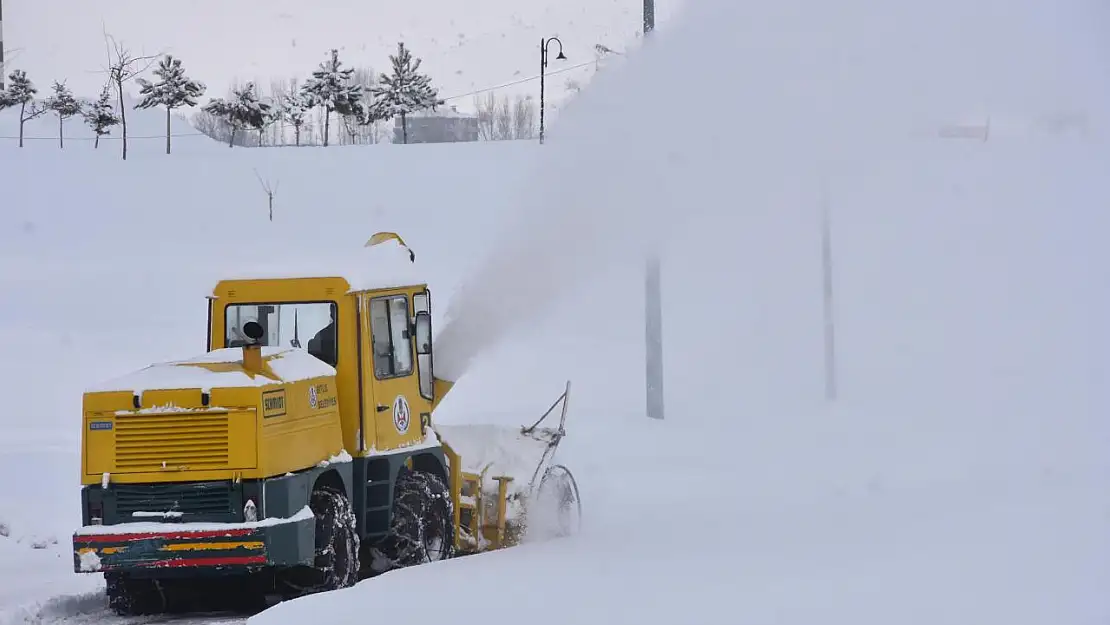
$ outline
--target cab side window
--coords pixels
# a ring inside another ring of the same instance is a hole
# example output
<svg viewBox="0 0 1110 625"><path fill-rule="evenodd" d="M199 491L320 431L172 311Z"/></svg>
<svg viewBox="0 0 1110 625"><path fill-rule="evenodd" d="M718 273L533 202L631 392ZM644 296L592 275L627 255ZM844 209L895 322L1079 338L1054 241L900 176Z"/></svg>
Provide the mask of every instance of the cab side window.
<svg viewBox="0 0 1110 625"><path fill-rule="evenodd" d="M410 375L413 371L413 359L409 328L410 317L407 296L398 295L371 299L370 306L373 360L376 379L386 379Z"/></svg>

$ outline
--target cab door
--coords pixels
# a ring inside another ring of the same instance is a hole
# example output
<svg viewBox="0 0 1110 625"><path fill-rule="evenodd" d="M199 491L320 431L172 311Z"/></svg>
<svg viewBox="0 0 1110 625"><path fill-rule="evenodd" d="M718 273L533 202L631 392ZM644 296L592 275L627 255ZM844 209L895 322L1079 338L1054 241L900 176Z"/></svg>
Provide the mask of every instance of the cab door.
<svg viewBox="0 0 1110 625"><path fill-rule="evenodd" d="M376 432L371 447L379 452L391 450L421 442L424 438L419 415L427 410L420 395L412 334L412 305L409 295L403 292L362 295L362 334L364 342L363 384L370 392L364 394L364 419L373 423L364 423L364 430Z"/></svg>

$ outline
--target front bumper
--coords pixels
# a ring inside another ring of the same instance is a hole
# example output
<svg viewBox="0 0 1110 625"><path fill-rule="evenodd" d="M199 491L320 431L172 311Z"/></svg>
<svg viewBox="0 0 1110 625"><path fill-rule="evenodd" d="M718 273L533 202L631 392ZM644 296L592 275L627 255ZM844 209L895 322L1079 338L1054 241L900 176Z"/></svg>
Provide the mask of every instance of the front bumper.
<svg viewBox="0 0 1110 625"><path fill-rule="evenodd" d="M281 567L313 563L315 519L306 506L297 514L287 519L267 519L251 523L135 523L88 526L79 529L73 536L74 571L79 573L163 569L253 570L265 567Z"/></svg>

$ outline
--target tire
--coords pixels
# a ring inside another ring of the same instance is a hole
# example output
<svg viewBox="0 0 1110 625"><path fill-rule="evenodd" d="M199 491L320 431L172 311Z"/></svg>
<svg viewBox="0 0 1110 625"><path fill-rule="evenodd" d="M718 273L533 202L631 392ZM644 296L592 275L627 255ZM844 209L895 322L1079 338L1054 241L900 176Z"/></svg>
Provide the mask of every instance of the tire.
<svg viewBox="0 0 1110 625"><path fill-rule="evenodd" d="M125 574L117 573L105 573L106 589L109 608L120 616L139 616L160 614L166 611L166 599L158 583L150 579L133 579Z"/></svg>
<svg viewBox="0 0 1110 625"><path fill-rule="evenodd" d="M454 556L454 508L448 487L440 477L432 473L412 470L402 467L394 487L394 499L390 533L375 550L375 569L401 568L448 559Z"/></svg>
<svg viewBox="0 0 1110 625"><path fill-rule="evenodd" d="M310 507L315 517L315 558L309 585L312 592L330 591L351 586L358 581L359 561L359 540L356 528L356 522L350 503L345 494L329 487L319 487L311 494Z"/></svg>

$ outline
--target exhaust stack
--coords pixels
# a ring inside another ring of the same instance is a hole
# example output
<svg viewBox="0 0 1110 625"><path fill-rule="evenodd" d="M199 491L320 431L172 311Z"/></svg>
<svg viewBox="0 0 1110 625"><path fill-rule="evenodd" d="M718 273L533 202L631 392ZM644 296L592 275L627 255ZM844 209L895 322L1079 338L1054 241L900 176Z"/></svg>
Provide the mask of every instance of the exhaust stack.
<svg viewBox="0 0 1110 625"><path fill-rule="evenodd" d="M255 321L250 321L243 325L243 332L251 342L243 346L243 365L245 370L249 373L254 374L258 374L262 372L263 364L260 339L264 336L264 331L261 325Z"/></svg>

